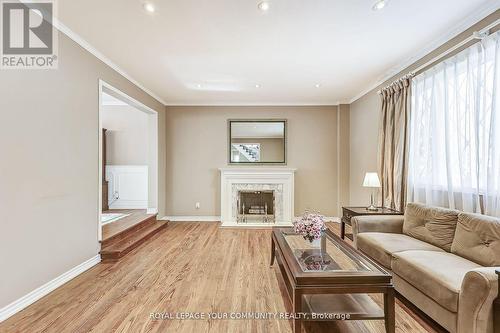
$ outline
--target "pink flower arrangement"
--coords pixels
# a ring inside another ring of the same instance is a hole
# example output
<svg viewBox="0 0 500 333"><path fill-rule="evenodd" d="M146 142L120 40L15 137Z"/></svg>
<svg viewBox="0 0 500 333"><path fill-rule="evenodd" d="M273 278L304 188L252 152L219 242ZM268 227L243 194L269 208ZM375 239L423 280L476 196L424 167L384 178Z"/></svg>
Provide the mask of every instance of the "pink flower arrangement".
<svg viewBox="0 0 500 333"><path fill-rule="evenodd" d="M313 241L321 238L322 233L326 230L326 226L324 222L325 218L324 216L317 213L311 213L306 211L302 216L296 219L293 223L295 233L302 235L306 240Z"/></svg>

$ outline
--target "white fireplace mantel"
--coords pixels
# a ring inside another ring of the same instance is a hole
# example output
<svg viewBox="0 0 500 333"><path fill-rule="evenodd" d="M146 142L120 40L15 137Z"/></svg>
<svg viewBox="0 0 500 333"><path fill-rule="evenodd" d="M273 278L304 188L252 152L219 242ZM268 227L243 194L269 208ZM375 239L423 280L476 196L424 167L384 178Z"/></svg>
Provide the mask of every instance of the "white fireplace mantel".
<svg viewBox="0 0 500 333"><path fill-rule="evenodd" d="M276 204L281 206L276 208L276 216L277 220L269 226L291 226L294 214L294 174L297 169L282 167L255 167L251 168L231 167L219 169L221 173L221 227L263 227L262 223L245 223L238 224L233 207L235 195L234 191L239 187L255 187L257 190L260 185L267 188L276 188L275 195L280 196L276 200Z"/></svg>

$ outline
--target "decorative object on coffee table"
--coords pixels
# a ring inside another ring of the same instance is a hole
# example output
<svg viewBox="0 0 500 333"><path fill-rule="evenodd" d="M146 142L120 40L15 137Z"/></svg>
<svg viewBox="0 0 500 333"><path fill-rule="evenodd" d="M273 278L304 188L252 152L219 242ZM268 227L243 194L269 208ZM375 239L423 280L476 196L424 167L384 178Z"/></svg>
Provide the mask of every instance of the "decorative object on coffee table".
<svg viewBox="0 0 500 333"><path fill-rule="evenodd" d="M341 219L341 238L343 239L346 237L352 240L352 234L345 234L345 224L351 226L351 218L355 216L368 215L403 215L403 213L399 211L392 209L388 208L380 207L373 211L369 210L365 207L342 207L343 215Z"/></svg>
<svg viewBox="0 0 500 333"><path fill-rule="evenodd" d="M363 183L363 187L366 187L371 188L370 202L370 206L367 207L367 210L372 211L376 211L377 209L374 202L374 194L375 188L380 188L381 184L377 173L375 172L367 172L364 179Z"/></svg>
<svg viewBox="0 0 500 333"><path fill-rule="evenodd" d="M306 211L303 215L295 219L293 223L295 233L302 235L305 240L308 240L311 244L315 244L319 243L319 258L322 262L323 256L326 252L326 237L325 232L327 228L325 224L325 218L322 214ZM313 262L314 266L318 260L317 254L310 250L309 252L310 258L306 259Z"/></svg>

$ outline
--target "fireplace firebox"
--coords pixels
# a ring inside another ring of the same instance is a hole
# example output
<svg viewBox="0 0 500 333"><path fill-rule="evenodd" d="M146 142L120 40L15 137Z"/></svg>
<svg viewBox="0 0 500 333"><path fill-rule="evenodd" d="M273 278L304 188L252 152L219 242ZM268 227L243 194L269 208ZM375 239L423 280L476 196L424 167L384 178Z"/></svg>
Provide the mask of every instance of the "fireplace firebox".
<svg viewBox="0 0 500 333"><path fill-rule="evenodd" d="M237 220L238 223L275 223L275 205L274 190L268 190L256 191L248 190L242 190L238 192L237 207L238 211Z"/></svg>

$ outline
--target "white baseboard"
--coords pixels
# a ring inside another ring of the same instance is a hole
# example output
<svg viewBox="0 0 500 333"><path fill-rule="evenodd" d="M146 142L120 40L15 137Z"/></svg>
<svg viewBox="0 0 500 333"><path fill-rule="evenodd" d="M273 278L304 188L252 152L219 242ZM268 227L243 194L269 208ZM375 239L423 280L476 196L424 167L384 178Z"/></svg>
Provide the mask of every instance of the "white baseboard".
<svg viewBox="0 0 500 333"><path fill-rule="evenodd" d="M280 222L267 224L263 223L255 223L249 222L241 223L237 223L229 221L230 222L222 222L220 226L222 228L228 228L249 229L267 229L275 227L291 227L294 225L290 222Z"/></svg>
<svg viewBox="0 0 500 333"><path fill-rule="evenodd" d="M222 217L218 216L165 216L160 219L162 220L166 220L174 222L220 222Z"/></svg>
<svg viewBox="0 0 500 333"><path fill-rule="evenodd" d="M176 222L220 222L222 217L218 216L165 216L160 219L161 220L166 220ZM325 217L325 221L328 222L340 223L340 217Z"/></svg>
<svg viewBox="0 0 500 333"><path fill-rule="evenodd" d="M15 301L0 309L0 323L40 299L59 287L97 264L101 261L100 255L91 258L43 285Z"/></svg>

